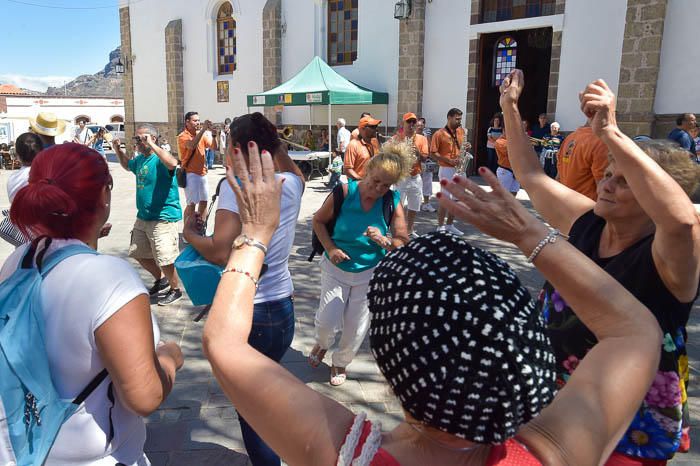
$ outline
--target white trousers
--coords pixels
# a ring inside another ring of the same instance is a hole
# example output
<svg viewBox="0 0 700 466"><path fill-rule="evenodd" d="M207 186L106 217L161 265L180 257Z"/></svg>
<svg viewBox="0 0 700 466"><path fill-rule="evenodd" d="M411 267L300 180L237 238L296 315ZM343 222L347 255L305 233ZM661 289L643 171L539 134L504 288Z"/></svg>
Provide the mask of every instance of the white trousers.
<svg viewBox="0 0 700 466"><path fill-rule="evenodd" d="M333 343L338 332L342 332L338 348L332 355L332 365L338 367L347 367L353 359L362 344L370 325L370 319L367 296L368 287L374 268L358 273L345 272L334 265L324 255L320 260L321 272L321 289L320 302L315 317L315 335L317 344L323 349L327 350Z"/></svg>

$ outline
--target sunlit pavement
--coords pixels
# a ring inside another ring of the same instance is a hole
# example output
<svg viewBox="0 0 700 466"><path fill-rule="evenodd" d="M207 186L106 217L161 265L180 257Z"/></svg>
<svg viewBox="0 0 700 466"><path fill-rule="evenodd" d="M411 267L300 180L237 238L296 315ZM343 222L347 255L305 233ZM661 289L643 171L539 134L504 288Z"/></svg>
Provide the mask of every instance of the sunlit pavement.
<svg viewBox="0 0 700 466"><path fill-rule="evenodd" d="M148 418L148 436L146 451L153 465L250 465L245 451L235 409L222 393L201 350L201 334L206 316L200 319L204 307L194 307L187 298L177 303L167 307L151 306L158 318L163 339L178 341L185 355L185 365L178 374L174 390L163 405ZM317 259L310 264L306 259L310 251L311 217L328 193L318 178L308 183L304 195L290 265L295 287L296 332L292 346L283 359L283 365L309 386L337 400L355 411L365 410L371 419L381 422L384 429L391 429L402 417L400 406L389 390L369 353L366 341L357 357L348 368L348 381L338 388L328 385L330 357L316 369L309 367L305 357L313 345L313 318L320 289L320 272ZM133 223L136 215L134 175L119 166L113 154L109 154L110 166L114 180L110 221L113 225L110 236L100 241L99 250L103 253L126 257ZM700 353L700 320L696 305L688 328L691 380L689 391L693 421L693 453L679 455L671 464L681 466L700 465L700 438L698 434L700 411L698 376ZM473 228L458 221L457 225L474 244L496 253L511 264L534 297L543 281L539 274L514 247L480 234ZM436 227L435 214L419 212L416 223L419 234L431 231ZM5 209L8 204L6 190L8 171L0 169L0 206ZM211 194L225 171L218 166L207 175ZM0 259L4 260L13 250L12 246L0 240ZM153 279L141 270L135 261L130 260L149 288ZM521 191L518 196L529 209L530 205L525 193Z"/></svg>

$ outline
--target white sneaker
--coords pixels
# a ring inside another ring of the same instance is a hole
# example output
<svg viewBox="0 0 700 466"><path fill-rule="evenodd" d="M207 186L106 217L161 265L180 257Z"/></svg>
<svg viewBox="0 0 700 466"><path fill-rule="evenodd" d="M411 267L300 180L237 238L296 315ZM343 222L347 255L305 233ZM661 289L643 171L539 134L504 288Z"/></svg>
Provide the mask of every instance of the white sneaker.
<svg viewBox="0 0 700 466"><path fill-rule="evenodd" d="M464 234L461 230L457 229L454 225L450 224L445 227L445 231L446 231L453 234L457 236L463 236Z"/></svg>
<svg viewBox="0 0 700 466"><path fill-rule="evenodd" d="M436 210L430 203L425 203L421 205L421 211L425 212L429 212L433 213L437 211Z"/></svg>
<svg viewBox="0 0 700 466"><path fill-rule="evenodd" d="M440 226L438 226L436 231L439 232L446 232L448 231L444 225Z"/></svg>

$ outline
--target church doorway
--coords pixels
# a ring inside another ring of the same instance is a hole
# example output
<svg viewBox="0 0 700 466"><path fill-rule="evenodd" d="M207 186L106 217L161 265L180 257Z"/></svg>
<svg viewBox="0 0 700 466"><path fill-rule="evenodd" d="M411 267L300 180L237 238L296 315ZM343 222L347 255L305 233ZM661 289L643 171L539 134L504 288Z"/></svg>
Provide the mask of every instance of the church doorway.
<svg viewBox="0 0 700 466"><path fill-rule="evenodd" d="M552 27L482 34L479 43L479 61L476 100L476 134L472 139L477 149L477 166L485 165L487 160L486 146L487 138L486 134L493 115L500 111L499 98L499 86L503 78L514 68L522 69L525 75L525 87L520 99L519 106L522 117L532 126L536 125L538 114L547 112L547 105L552 42Z"/></svg>

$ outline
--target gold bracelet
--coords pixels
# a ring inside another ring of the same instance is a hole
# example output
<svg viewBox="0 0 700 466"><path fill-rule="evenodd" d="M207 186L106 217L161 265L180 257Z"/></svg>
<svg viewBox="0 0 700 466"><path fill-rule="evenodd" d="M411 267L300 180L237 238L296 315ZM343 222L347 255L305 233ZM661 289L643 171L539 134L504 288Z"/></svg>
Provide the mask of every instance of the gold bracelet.
<svg viewBox="0 0 700 466"><path fill-rule="evenodd" d="M254 285L256 290L258 289L258 279L257 279L249 272L236 267L230 267L232 268L227 268L222 271L221 273L222 277L225 273L232 272L242 274L246 276L251 280Z"/></svg>

